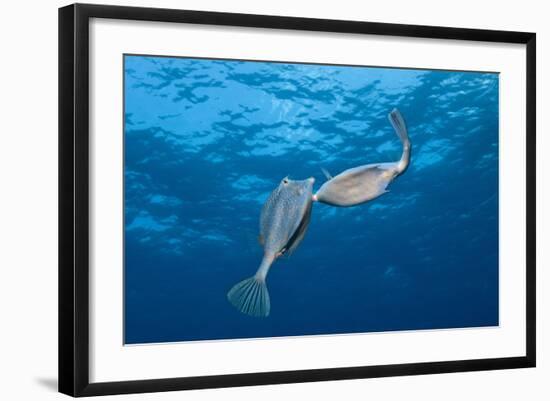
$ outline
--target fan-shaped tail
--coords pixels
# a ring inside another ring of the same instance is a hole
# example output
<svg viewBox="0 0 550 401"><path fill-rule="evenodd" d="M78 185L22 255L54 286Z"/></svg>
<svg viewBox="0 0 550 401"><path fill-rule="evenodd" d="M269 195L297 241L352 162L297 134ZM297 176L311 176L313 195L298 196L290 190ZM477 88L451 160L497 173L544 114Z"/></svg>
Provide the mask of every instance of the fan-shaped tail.
<svg viewBox="0 0 550 401"><path fill-rule="evenodd" d="M397 162L397 174L402 174L406 170L408 166L410 161L411 145L408 134L406 125L404 120L401 114L398 109L394 109L389 113L388 117L396 133L400 139L402 143L403 147L403 151L401 159Z"/></svg>
<svg viewBox="0 0 550 401"><path fill-rule="evenodd" d="M267 317L270 312L270 299L265 280L264 278L254 276L238 283L228 292L227 296L230 303L243 313L256 317Z"/></svg>

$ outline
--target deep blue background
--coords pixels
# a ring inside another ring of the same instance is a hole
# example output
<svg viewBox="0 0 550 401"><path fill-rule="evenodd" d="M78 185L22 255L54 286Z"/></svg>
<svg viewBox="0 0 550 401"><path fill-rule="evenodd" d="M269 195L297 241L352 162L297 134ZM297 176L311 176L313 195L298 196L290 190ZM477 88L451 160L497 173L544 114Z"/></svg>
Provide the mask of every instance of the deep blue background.
<svg viewBox="0 0 550 401"><path fill-rule="evenodd" d="M418 70L125 56L125 343L136 343L485 326L498 325L498 74ZM227 302L226 293L233 284L255 273L263 253L257 241L259 215L264 200L286 174L297 180L315 176L317 189L324 180L321 166L335 174L361 164L397 160L402 148L386 116L393 107L399 107L408 125L413 148L411 166L389 188L391 192L368 204L351 208L337 208L315 203L310 228L303 243L290 258L277 261L267 277L272 306L270 317L261 320L241 314Z"/></svg>

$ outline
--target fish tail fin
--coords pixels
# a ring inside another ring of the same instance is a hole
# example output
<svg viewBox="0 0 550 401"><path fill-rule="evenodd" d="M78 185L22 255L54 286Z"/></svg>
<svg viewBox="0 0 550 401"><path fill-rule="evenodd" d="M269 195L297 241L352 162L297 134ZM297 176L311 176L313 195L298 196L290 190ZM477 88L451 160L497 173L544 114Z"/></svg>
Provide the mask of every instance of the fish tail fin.
<svg viewBox="0 0 550 401"><path fill-rule="evenodd" d="M407 128L404 120L399 110L394 108L388 115L390 121L396 133L399 137L403 144L404 145L410 145L410 141L408 135Z"/></svg>
<svg viewBox="0 0 550 401"><path fill-rule="evenodd" d="M241 312L256 317L267 317L270 312L270 299L266 284L265 277L257 277L256 275L238 283L230 289L227 295L228 301Z"/></svg>
<svg viewBox="0 0 550 401"><path fill-rule="evenodd" d="M403 146L403 153L401 158L398 164L398 174L404 172L408 166L410 158L410 150L411 146L406 125L404 120L401 114L398 109L394 108L388 115L390 122L401 141Z"/></svg>

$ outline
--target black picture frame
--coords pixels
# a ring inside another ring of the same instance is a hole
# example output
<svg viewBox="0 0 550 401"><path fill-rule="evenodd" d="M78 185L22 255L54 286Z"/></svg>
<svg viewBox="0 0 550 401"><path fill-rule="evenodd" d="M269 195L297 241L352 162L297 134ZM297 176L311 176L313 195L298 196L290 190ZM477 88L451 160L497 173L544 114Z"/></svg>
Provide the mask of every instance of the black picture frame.
<svg viewBox="0 0 550 401"><path fill-rule="evenodd" d="M272 384L365 378L534 367L536 363L536 287L535 237L536 233L535 167L536 103L536 34L532 33L333 20L259 15L98 5L74 4L59 9L59 391L72 396L86 396ZM387 365L254 373L113 382L89 383L89 248L89 134L88 130L89 60L89 22L91 18L99 18L280 29L476 41L524 44L526 48L526 183L527 212L526 217L526 355L514 357Z"/></svg>

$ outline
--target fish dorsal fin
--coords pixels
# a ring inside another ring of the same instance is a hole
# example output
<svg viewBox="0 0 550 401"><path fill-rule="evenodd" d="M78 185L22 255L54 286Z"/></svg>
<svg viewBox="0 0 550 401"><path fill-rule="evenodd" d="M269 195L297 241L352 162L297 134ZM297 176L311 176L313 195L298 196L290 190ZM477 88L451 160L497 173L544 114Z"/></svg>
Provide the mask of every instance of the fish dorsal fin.
<svg viewBox="0 0 550 401"><path fill-rule="evenodd" d="M325 168L321 167L321 170L327 179L327 180L331 180L333 178L332 176Z"/></svg>

